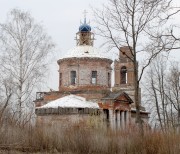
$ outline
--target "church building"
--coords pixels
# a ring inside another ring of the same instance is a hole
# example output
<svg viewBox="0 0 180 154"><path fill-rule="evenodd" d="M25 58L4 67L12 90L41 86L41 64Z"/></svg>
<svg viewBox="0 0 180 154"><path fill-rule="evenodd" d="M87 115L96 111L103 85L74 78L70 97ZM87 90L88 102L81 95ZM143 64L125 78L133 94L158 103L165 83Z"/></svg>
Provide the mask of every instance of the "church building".
<svg viewBox="0 0 180 154"><path fill-rule="evenodd" d="M124 128L129 125L135 123L136 110L134 103L134 73L133 64L127 56L133 58L129 47L121 47L118 58L114 61L105 54L104 54L98 49L94 47L94 34L91 29L91 26L87 23L85 17L83 25L81 24L76 35L76 46L59 59L57 62L59 66L59 87L58 91L42 92L37 92L35 101L34 101L36 108L37 121L48 123L57 122L64 124L64 122L70 121L71 122L86 119L93 114L101 118L112 128ZM141 108L141 116L144 122L148 123L148 113L143 106ZM112 76L114 76L114 84L112 84Z"/></svg>

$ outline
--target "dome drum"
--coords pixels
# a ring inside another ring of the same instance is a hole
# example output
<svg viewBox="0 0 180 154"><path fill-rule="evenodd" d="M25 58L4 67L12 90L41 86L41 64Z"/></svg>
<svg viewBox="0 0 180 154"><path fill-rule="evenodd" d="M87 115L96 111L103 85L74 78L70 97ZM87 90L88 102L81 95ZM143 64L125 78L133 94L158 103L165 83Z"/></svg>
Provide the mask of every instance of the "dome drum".
<svg viewBox="0 0 180 154"><path fill-rule="evenodd" d="M78 59L74 58L70 59L66 59L58 61L60 67L59 68L60 81L59 85L59 89L60 91L65 90L65 91L70 90L81 90L85 89L98 90L109 89L111 86L111 61L106 59L100 59L100 61L98 60L86 58L81 58L77 60Z"/></svg>

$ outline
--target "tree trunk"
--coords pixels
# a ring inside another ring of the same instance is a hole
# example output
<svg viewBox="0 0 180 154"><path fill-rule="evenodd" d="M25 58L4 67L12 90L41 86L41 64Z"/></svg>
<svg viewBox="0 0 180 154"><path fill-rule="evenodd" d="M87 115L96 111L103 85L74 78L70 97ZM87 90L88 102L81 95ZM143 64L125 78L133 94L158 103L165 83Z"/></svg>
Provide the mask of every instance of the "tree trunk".
<svg viewBox="0 0 180 154"><path fill-rule="evenodd" d="M159 109L159 105L156 91L154 85L153 79L150 80L152 80L151 85L151 86L153 90L155 100L156 108L157 113L160 125L162 132L163 130L163 128L162 121Z"/></svg>
<svg viewBox="0 0 180 154"><path fill-rule="evenodd" d="M134 65L134 89L135 87L134 91L135 89L134 94L135 103L136 111L136 122L138 125L140 133L143 137L144 133L143 126L143 122L141 118L140 109L139 94L139 85L138 76L137 63L135 60Z"/></svg>

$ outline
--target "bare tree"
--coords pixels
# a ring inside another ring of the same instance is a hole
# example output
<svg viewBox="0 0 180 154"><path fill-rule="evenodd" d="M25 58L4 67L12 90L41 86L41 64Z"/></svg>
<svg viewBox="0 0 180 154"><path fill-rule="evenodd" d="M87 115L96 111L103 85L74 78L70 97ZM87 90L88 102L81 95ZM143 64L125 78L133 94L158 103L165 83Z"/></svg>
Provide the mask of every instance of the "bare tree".
<svg viewBox="0 0 180 154"><path fill-rule="evenodd" d="M166 97L167 95L167 100L172 104L174 108L177 112L177 120L176 124L180 124L180 72L179 63L175 62L177 63L172 63L174 64L170 67L170 71L169 74L167 78L169 87L167 88Z"/></svg>
<svg viewBox="0 0 180 154"><path fill-rule="evenodd" d="M156 57L156 59L151 63L150 68L146 76L146 83L145 87L148 92L147 96L148 95L151 99L150 102L151 106L155 106L155 112L157 115L157 121L159 122L161 130L166 130L167 124L167 119L166 115L167 111L167 104L165 92L166 91L167 75L167 56L166 58L162 55L161 54Z"/></svg>
<svg viewBox="0 0 180 154"><path fill-rule="evenodd" d="M0 39L1 55L0 53L1 59L1 77L6 78L11 77L10 81L13 81L14 85L13 86L13 94L14 92L13 102L16 104L12 107L18 109L18 115L20 120L22 117L23 111L33 107L32 99L34 98L32 95L33 90L36 88L47 72L48 64L49 64L48 57L54 47L50 37L45 33L43 27L39 24L37 24L28 12L24 12L17 9L13 9L8 15L6 23L0 25Z"/></svg>
<svg viewBox="0 0 180 154"><path fill-rule="evenodd" d="M1 92L0 101L0 121L1 127L3 122L4 117L4 113L6 110L6 109L10 103L11 97L12 99L13 91L12 92L13 87L12 89L13 86L11 82L11 80L5 79L6 80L1 79L0 82L1 80L0 85L0 94Z"/></svg>
<svg viewBox="0 0 180 154"><path fill-rule="evenodd" d="M168 51L172 49L178 40L173 38L171 34L172 30L168 29L169 25L167 24L170 18L178 12L171 5L173 0L113 0L109 0L108 5L104 5L102 10L95 9L94 11L96 19L98 34L106 39L105 45L106 43L110 49L115 47L120 51L120 46L128 46L133 58L126 55L134 64L134 82L135 94L134 92L136 111L136 121L139 125L140 131L143 135L143 124L140 114L140 101L138 97L139 95L139 84L145 69L146 69L151 62L160 52L165 50ZM148 52L145 57L141 69L139 69L139 76L138 73L138 67L137 58L138 54L143 54L143 52Z"/></svg>
<svg viewBox="0 0 180 154"><path fill-rule="evenodd" d="M179 77L180 79L179 72L180 72L179 68L179 64L173 61L173 65L170 65L171 62L167 62L168 60L166 56L166 58L160 54L153 62L150 66L150 70L146 75L148 79L146 79L147 83L145 86L146 87L146 91L148 91L147 98L152 98L148 101L151 105L152 106L150 107L155 106L155 115L157 115L157 121L160 125L160 127L163 131L167 131L168 129L173 127L177 124L179 124L179 113L180 115L179 109L180 105L179 101L180 99L179 95L180 91L180 82Z"/></svg>

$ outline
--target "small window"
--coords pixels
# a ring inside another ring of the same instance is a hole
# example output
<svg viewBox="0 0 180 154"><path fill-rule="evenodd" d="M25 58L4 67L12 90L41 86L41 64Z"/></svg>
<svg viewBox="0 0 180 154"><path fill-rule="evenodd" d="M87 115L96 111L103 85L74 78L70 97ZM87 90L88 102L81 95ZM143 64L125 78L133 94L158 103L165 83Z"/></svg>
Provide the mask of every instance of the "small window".
<svg viewBox="0 0 180 154"><path fill-rule="evenodd" d="M122 84L126 84L127 82L127 70L125 66L124 65L121 69L120 74L120 83Z"/></svg>
<svg viewBox="0 0 180 154"><path fill-rule="evenodd" d="M71 71L71 85L75 85L76 83L76 71Z"/></svg>
<svg viewBox="0 0 180 154"><path fill-rule="evenodd" d="M112 74L108 73L108 87L111 87L111 75Z"/></svg>
<svg viewBox="0 0 180 154"><path fill-rule="evenodd" d="M97 71L92 71L92 75L91 82L93 84L97 84Z"/></svg>

